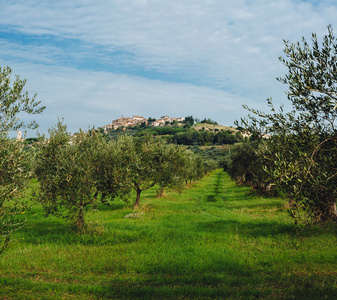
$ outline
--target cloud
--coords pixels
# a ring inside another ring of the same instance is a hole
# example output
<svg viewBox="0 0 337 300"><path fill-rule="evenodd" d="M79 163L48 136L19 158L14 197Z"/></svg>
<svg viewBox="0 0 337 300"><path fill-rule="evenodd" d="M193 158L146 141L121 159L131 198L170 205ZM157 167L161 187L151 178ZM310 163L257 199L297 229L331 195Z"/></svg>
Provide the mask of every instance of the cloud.
<svg viewBox="0 0 337 300"><path fill-rule="evenodd" d="M168 114L206 116L228 124L242 114L241 104L251 102L253 106L262 105L265 98L272 96L278 101L285 99L283 92L286 88L275 81L275 77L282 75L287 71L277 59L282 53L284 39L296 42L304 35L309 39L312 31L324 36L328 24L335 25L337 18L337 5L330 0L316 1L282 0L231 1L213 0L202 1L190 0L127 0L105 1L62 0L56 1L27 0L23 1L3 1L0 13L0 41L1 65L8 64L21 71L36 92L47 101L49 121L57 116L69 116L72 128L93 125L99 126L99 119L116 117L127 112L157 117L161 114ZM70 117L80 113L82 117Z"/></svg>
<svg viewBox="0 0 337 300"><path fill-rule="evenodd" d="M139 115L146 117L159 117L167 114L173 117L181 117L189 115L200 118L209 117L216 120L220 123L231 125L237 116L244 113L240 103L247 103L252 104L250 100L219 90L185 84L180 84L129 76L117 75L105 72L90 72L64 68L55 68L51 73L48 67L41 66L37 69L28 64L22 64L13 71L18 72L23 79L29 73L31 78L27 82L26 89L32 94L38 90L38 98L47 108L43 114L35 117L40 124L40 132L46 133L47 129L56 123L58 118L64 118L66 124L71 132L76 132L79 128L86 129L90 126L101 127L122 115L126 116Z"/></svg>

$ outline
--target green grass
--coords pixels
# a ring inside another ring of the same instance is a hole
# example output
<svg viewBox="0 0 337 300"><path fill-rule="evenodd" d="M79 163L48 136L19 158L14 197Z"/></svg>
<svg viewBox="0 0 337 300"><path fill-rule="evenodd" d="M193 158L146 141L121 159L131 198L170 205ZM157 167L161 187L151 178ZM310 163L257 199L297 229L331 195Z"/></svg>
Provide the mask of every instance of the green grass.
<svg viewBox="0 0 337 300"><path fill-rule="evenodd" d="M36 204L27 214L27 226L14 234L9 248L0 258L0 299L221 299L225 298L238 299L264 298L269 299L317 299L334 298L337 293L337 277L336 226L332 225L299 228L293 226L293 221L287 214L285 201L281 199L260 197L252 194L248 188L236 186L222 170L217 170L179 194L169 191L164 199L155 199L155 188L142 194L140 210L134 212L131 204L116 201L111 207L103 206L85 216L88 227L86 235L74 232L70 224L54 217L44 218L42 208Z"/></svg>

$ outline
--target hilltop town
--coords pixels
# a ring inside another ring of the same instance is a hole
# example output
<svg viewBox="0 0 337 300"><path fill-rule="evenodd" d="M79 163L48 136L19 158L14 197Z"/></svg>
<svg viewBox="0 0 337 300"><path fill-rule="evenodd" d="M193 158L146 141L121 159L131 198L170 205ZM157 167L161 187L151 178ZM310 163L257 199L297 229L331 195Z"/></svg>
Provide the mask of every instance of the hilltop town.
<svg viewBox="0 0 337 300"><path fill-rule="evenodd" d="M182 126L184 119L185 121L185 117L179 118L172 118L166 115L157 120L152 118L147 119L141 116L134 115L132 118L124 117L122 115L122 117L112 121L112 123L104 126L102 127L105 132L109 131L110 130L115 130L120 127L125 127L139 125L143 123L148 126L150 122L153 127L155 127L164 126L168 124L178 123L177 124Z"/></svg>

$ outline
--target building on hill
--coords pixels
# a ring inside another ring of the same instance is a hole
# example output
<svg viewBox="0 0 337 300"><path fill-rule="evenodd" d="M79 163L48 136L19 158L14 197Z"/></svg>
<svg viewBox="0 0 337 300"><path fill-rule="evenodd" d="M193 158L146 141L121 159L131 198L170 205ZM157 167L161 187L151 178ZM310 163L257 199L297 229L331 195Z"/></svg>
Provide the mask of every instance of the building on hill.
<svg viewBox="0 0 337 300"><path fill-rule="evenodd" d="M114 129L114 125L110 124L108 125L106 125L101 128L105 131L103 132L106 132L110 130Z"/></svg>
<svg viewBox="0 0 337 300"><path fill-rule="evenodd" d="M147 121L147 119L141 116L134 115L132 118L132 119L134 122L138 122L139 123L140 122L141 123L145 121Z"/></svg>
<svg viewBox="0 0 337 300"><path fill-rule="evenodd" d="M17 131L17 140L22 140L22 131Z"/></svg>
<svg viewBox="0 0 337 300"><path fill-rule="evenodd" d="M174 120L178 122L179 123L183 123L185 121L185 117L181 117L183 118L175 118L171 119Z"/></svg>
<svg viewBox="0 0 337 300"><path fill-rule="evenodd" d="M122 114L121 118L112 121L112 123L104 126L102 127L105 132L106 132L113 129L115 130L120 127L124 127L139 125L143 123L148 124L148 119L145 118L141 116L135 115L131 118L125 117L124 118ZM155 121L150 124L155 127L164 126L169 123L175 121L179 124L180 123L182 124L185 118L170 118L169 116L165 115L160 118L160 119Z"/></svg>
<svg viewBox="0 0 337 300"><path fill-rule="evenodd" d="M246 131L245 131L241 133L242 137L246 138L250 138L252 135L250 132ZM260 137L264 139L269 139L272 137L268 134L260 134Z"/></svg>
<svg viewBox="0 0 337 300"><path fill-rule="evenodd" d="M138 125L144 122L147 123L147 119L141 116L134 115L132 118L121 116L122 117L115 120L113 120L111 124L106 125L102 127L105 132L106 132L113 129L115 130L120 127L126 127L131 126Z"/></svg>

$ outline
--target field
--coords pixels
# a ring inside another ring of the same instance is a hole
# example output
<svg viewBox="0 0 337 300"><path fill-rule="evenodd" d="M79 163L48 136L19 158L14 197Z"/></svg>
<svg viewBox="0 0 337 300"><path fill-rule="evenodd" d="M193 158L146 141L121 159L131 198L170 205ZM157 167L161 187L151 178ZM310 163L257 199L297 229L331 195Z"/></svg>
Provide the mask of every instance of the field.
<svg viewBox="0 0 337 300"><path fill-rule="evenodd" d="M293 220L288 216L285 199L256 197L248 188L238 187L222 170L216 170L203 179L191 185L182 194L168 191L164 199L155 199L155 188L143 193L140 210L134 211L131 204L116 201L112 207L101 206L86 215L88 227L85 234L76 233L69 223L54 217L45 218L40 206L33 204L31 210L26 212L27 226L14 234L9 248L0 258L0 299L221 299L225 298L236 299L262 298L267 299L318 299L335 298L337 293L337 246L336 226L332 225L305 227L296 227Z"/></svg>

